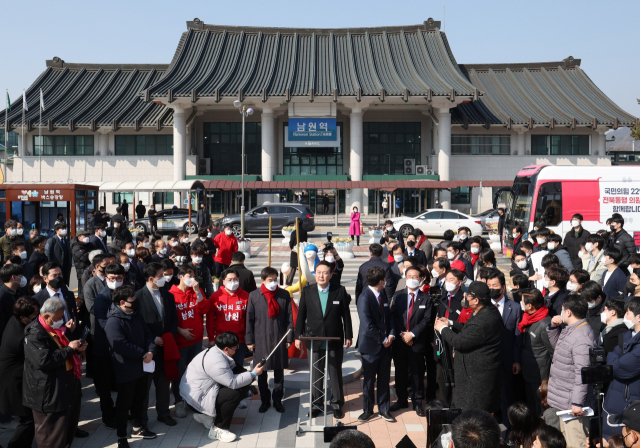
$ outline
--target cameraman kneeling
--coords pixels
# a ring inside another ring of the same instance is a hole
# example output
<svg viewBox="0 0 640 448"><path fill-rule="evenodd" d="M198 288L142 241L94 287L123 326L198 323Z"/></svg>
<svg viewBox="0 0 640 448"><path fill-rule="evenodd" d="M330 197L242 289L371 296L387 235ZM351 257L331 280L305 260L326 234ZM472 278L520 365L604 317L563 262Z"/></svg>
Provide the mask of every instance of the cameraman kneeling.
<svg viewBox="0 0 640 448"><path fill-rule="evenodd" d="M263 367L255 366L253 370L249 372L241 366L236 366L233 356L239 345L239 340L236 334L232 332L225 332L216 337L214 346L200 353L190 362L180 384L180 394L191 408L196 412L194 419L210 429L208 437L213 440L229 443L236 439L236 435L229 431L233 415L240 402L249 395L249 386L263 371Z"/></svg>
<svg viewBox="0 0 640 448"><path fill-rule="evenodd" d="M608 424L607 414L620 414L632 400L640 400L640 297L632 297L625 305L624 321L628 325L633 325L628 332L623 334L623 343L617 346L607 355L607 364L613 366L613 373L614 379L607 392L603 407L603 435L607 438L612 435L621 433L621 427L613 427Z"/></svg>

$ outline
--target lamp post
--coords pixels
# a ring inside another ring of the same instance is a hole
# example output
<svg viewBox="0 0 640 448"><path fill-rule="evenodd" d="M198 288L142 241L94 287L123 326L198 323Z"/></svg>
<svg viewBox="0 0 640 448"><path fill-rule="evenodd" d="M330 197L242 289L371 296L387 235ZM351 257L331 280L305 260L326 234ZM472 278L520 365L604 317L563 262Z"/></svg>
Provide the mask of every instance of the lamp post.
<svg viewBox="0 0 640 448"><path fill-rule="evenodd" d="M235 100L233 104L237 108L238 108L242 116L242 144L241 167L241 238L244 238L245 234L245 218L244 185L245 163L245 121L246 117L253 114L253 109L242 104L241 100Z"/></svg>

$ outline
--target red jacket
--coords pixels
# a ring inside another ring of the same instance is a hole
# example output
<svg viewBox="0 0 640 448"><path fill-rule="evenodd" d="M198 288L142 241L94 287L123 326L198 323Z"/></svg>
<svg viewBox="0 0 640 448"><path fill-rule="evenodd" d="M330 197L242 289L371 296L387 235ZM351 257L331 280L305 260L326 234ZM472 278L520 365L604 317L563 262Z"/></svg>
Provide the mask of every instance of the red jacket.
<svg viewBox="0 0 640 448"><path fill-rule="evenodd" d="M204 330L203 317L209 310L209 303L201 288L201 293L205 299L198 303L196 294L192 288L188 288L186 292L183 292L178 285L173 285L169 291L174 297L177 309L178 323L178 328L188 328L195 337L195 338L189 341L178 333L176 340L178 348L189 346L203 340Z"/></svg>
<svg viewBox="0 0 640 448"><path fill-rule="evenodd" d="M238 336L240 344L245 341L246 325L246 310L249 294L240 288L236 290L235 294L229 294L222 285L219 290L212 294L209 300L210 308L207 317L207 333L211 344L219 334L229 331L233 332Z"/></svg>
<svg viewBox="0 0 640 448"><path fill-rule="evenodd" d="M232 254L238 251L238 245L237 238L233 234L229 236L222 232L215 236L214 240L214 244L218 249L216 254L214 258L214 261L222 264L229 265L231 264L231 260Z"/></svg>

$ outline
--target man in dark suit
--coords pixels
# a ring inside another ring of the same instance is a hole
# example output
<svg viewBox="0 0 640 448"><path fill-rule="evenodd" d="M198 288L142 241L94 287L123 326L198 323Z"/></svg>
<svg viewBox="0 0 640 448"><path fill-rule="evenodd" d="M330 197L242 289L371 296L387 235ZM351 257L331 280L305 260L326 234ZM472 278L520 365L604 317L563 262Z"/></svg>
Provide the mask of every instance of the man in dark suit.
<svg viewBox="0 0 640 448"><path fill-rule="evenodd" d="M385 223L385 228L383 232L383 236L381 238L379 242L381 245L384 244L384 237L387 236L392 239L397 240L402 248L403 252L405 251L405 245L404 240L400 232L394 228L392 220L386 220Z"/></svg>
<svg viewBox="0 0 640 448"><path fill-rule="evenodd" d="M149 210L148 209L149 227L149 233L153 233L157 231L157 217L158 213L155 209L155 204L151 204Z"/></svg>
<svg viewBox="0 0 640 448"><path fill-rule="evenodd" d="M341 409L344 404L342 373L343 345L348 349L352 344L353 333L349 306L351 298L343 286L331 286L330 281L332 274L331 265L326 261L322 261L315 268L316 285L312 284L302 289L295 331L296 347L302 350L302 343L299 339L300 335L312 336L339 337L340 341L315 342L313 357L315 362L328 355L328 372L331 382L331 405L334 417L338 419L343 418L344 414ZM317 417L321 412L322 402L319 398L320 390L313 388L313 404L319 408L312 408L311 417ZM313 373L312 382L319 385L320 372L310 366ZM311 344L307 341L307 348L311 349Z"/></svg>
<svg viewBox="0 0 640 448"><path fill-rule="evenodd" d="M140 303L140 312L154 338L157 349L155 357L155 372L149 376L148 388L153 380L156 390L156 408L159 421L173 427L178 423L170 415L170 382L167 381L164 366L164 339L169 332L176 339L178 323L177 309L173 295L163 288L165 281L162 264L157 263L150 263L145 268L143 272L147 284L136 293L136 298ZM145 401L142 421L143 427L147 428L148 420L148 402L149 398L148 393Z"/></svg>
<svg viewBox="0 0 640 448"><path fill-rule="evenodd" d="M407 245L406 254L408 256L417 258L419 264L423 266L427 266L427 257L425 253L421 250L416 247L417 242L415 234L408 234L406 244Z"/></svg>
<svg viewBox="0 0 640 448"><path fill-rule="evenodd" d="M357 305L359 296L367 287L367 273L369 269L376 266L382 268L385 272L388 265L386 262L381 259L382 253L382 245L374 243L369 246L370 259L361 265L359 269L355 290L356 304Z"/></svg>
<svg viewBox="0 0 640 448"><path fill-rule="evenodd" d="M18 298L17 292L21 285L26 286L26 278L22 267L18 265L9 263L0 269L0 278L2 282L0 286L0 343L2 340L2 335L8 323L13 316L13 307Z"/></svg>
<svg viewBox="0 0 640 448"><path fill-rule="evenodd" d="M474 274L473 270L473 266L469 260L463 256L460 249L461 247L460 242L452 241L446 249L447 253L447 256L451 263L456 260L460 260L465 266L465 273L467 274L467 278L473 281L474 280L473 276Z"/></svg>
<svg viewBox="0 0 640 448"><path fill-rule="evenodd" d="M76 329L79 318L74 294L68 290L64 283L63 273L59 264L55 261L49 261L42 267L43 279L47 286L39 291L34 297L42 306L46 300L52 297L60 298L65 304L64 319L67 330L66 336L71 340L79 339L80 335Z"/></svg>
<svg viewBox="0 0 640 448"><path fill-rule="evenodd" d="M514 376L519 374L521 370L521 356L522 336L518 325L522 318L522 310L520 304L506 298L506 286L504 273L493 269L487 278L486 283L489 288L493 306L497 307L500 312L504 326L504 334L502 339L501 352L502 367L500 371L501 397L502 422L506 427L510 427L507 415L508 407L515 402L514 389Z"/></svg>
<svg viewBox="0 0 640 448"><path fill-rule="evenodd" d="M131 280L132 276L134 281L131 284L136 291L143 287L144 285L143 273L139 270L136 262L135 255L136 248L133 242L127 242L121 252L127 256L129 265L129 270L126 274Z"/></svg>
<svg viewBox="0 0 640 448"><path fill-rule="evenodd" d="M106 238L106 227L103 223L95 226L95 230L94 234L90 238L90 243L93 244L94 248L101 250L105 253L109 251L105 243L104 242L104 238Z"/></svg>
<svg viewBox="0 0 640 448"><path fill-rule="evenodd" d="M398 334L392 345L393 358L395 370L397 402L390 407L390 411L397 411L408 406L407 378L411 378L412 388L412 400L413 408L419 417L426 416L421 406L424 398L424 378L426 366L424 355L430 342L428 337L431 333L430 321L431 315L431 301L428 295L419 289L421 281L421 272L417 267L411 266L405 269L405 273L407 288L396 293L393 300L391 310L391 318L394 323L393 327Z"/></svg>
<svg viewBox="0 0 640 448"><path fill-rule="evenodd" d="M360 325L358 339L364 377L363 390L363 412L357 419L362 422L369 420L373 416L374 398L374 385L377 390L377 401L379 416L388 422L396 422L395 418L389 413L390 405L390 394L389 390L391 357L391 344L395 338L393 324L390 314L389 305L384 291L385 277L385 269L380 266L373 266L366 273L367 286L357 304ZM377 245L376 251L382 252L381 246Z"/></svg>
<svg viewBox="0 0 640 448"><path fill-rule="evenodd" d="M239 287L243 290L249 293L257 289L254 275L252 271L248 269L244 266L245 256L243 252L239 251L232 254L232 262L230 267L236 271L238 275L239 279Z"/></svg>
<svg viewBox="0 0 640 448"><path fill-rule="evenodd" d="M55 261L60 265L62 272L64 281L66 285L69 285L71 266L71 251L68 238L67 237L67 230L64 224L59 223L54 226L55 235L49 239L45 250L45 254L50 262Z"/></svg>
<svg viewBox="0 0 640 448"><path fill-rule="evenodd" d="M388 263L386 269L386 276L385 291L387 296L392 298L395 293L396 288L403 275L402 268L402 264L405 257L402 252L402 249L398 243L391 247L391 253L394 259L394 260Z"/></svg>
<svg viewBox="0 0 640 448"><path fill-rule="evenodd" d="M40 267L49 261L44 253L46 245L46 236L38 235L31 240L33 251L29 259L29 264L31 265L32 271L35 275L40 275Z"/></svg>

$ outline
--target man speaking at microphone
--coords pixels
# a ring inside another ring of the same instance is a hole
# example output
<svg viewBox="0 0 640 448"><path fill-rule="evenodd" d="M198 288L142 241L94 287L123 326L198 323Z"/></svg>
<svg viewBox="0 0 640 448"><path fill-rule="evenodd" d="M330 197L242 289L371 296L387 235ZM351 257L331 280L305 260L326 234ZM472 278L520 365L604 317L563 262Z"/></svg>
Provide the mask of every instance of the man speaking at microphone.
<svg viewBox="0 0 640 448"><path fill-rule="evenodd" d="M301 335L321 337L339 337L340 341L314 342L313 358L314 362L328 355L328 372L330 376L332 397L331 402L334 417L338 419L343 418L344 414L341 409L344 404L343 384L342 377L343 345L348 348L352 345L352 324L349 307L351 298L343 286L330 284L332 273L331 265L326 261L322 261L315 268L316 284L307 286L301 292L299 307L295 329L296 348L300 350L302 346ZM310 366L313 384L317 386L313 388L313 404L322 408L323 403L320 397L321 393L319 380L322 373ZM314 407L311 411L311 417L317 417L322 411ZM310 349L310 342L306 341L306 346Z"/></svg>

